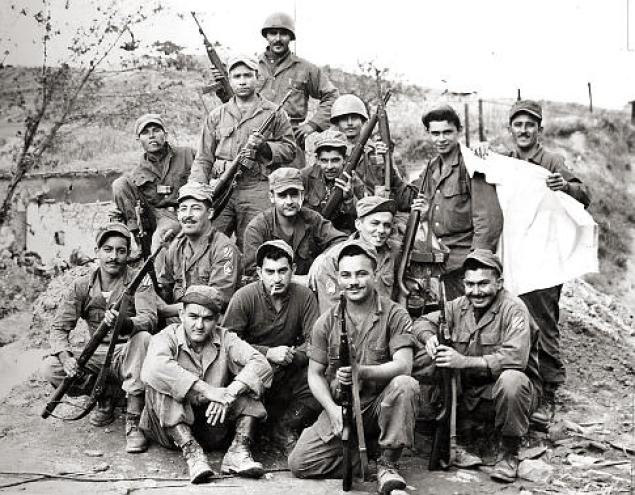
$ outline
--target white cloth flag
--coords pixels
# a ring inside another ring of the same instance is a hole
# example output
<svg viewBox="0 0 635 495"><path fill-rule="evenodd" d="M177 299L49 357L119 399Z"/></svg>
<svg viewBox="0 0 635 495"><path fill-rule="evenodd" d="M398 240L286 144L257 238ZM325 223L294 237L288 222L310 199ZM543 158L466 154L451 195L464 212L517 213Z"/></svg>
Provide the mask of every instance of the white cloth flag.
<svg viewBox="0 0 635 495"><path fill-rule="evenodd" d="M579 202L562 192L554 192L546 186L545 179L550 173L547 169L525 161L492 153L483 161L470 150L461 144L461 149L466 167L471 177L476 172L483 173L487 182L495 186L504 219L503 231L499 245L498 253L503 263L505 286L509 291L516 295L554 286L588 273L598 271L598 228L592 217Z"/></svg>

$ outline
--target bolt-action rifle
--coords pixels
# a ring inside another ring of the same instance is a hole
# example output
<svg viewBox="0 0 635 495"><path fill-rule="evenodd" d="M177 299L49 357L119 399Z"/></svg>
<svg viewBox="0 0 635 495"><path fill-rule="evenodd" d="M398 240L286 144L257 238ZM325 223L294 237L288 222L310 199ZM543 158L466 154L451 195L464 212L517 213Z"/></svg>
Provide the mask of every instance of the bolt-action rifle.
<svg viewBox="0 0 635 495"><path fill-rule="evenodd" d="M391 184L391 178L393 167L392 144L390 132L388 116L386 110L386 106L383 98L381 80L381 71L376 68L376 84L378 103L377 113L378 115L378 127L381 140L388 148L387 154L376 154L382 159L384 167L384 186L376 186L375 195L382 196L386 198L390 198Z"/></svg>

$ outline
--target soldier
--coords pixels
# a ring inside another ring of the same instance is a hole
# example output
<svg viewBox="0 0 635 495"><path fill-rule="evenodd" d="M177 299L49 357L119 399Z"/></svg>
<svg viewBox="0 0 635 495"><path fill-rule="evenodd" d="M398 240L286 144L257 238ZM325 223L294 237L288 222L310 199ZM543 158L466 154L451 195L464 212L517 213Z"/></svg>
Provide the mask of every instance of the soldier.
<svg viewBox="0 0 635 495"><path fill-rule="evenodd" d="M137 119L135 126L135 134L143 149L144 153L138 166L130 172L115 180L112 185L113 201L116 207L111 219L127 224L139 247L145 242L150 248L149 235L153 250L157 247L165 232L173 229L176 233L180 227L175 214L178 191L187 181L194 158L194 151L191 147L172 146L168 143L166 128L163 118L158 114L145 114ZM141 232L149 237L140 237ZM141 215L137 215L139 206Z"/></svg>
<svg viewBox="0 0 635 495"><path fill-rule="evenodd" d="M366 106L362 100L353 94L343 94L333 103L330 120L347 138L347 154L350 154L359 139L362 128L369 118ZM373 143L369 140L365 146L363 155L356 169L356 174L364 185L366 195L384 195L385 179L385 166L383 160L378 157L388 153L390 143L385 143L378 141ZM405 185L401 175L393 169L391 175L391 192L393 193Z"/></svg>
<svg viewBox="0 0 635 495"><path fill-rule="evenodd" d="M531 411L536 406L540 391L536 332L532 332L529 314L524 304L503 289L502 263L491 251L477 249L466 257L464 264L465 295L446 304L445 313L451 333L452 347L440 345L437 336L439 312L432 312L416 320L414 327L415 336L425 349L417 353L417 368L425 351L436 367L457 370L461 386L457 407L457 429L462 445L457 448L455 466L462 468L482 465L481 458L469 450L474 421L491 422L502 437L501 447L491 477L499 481L512 482L517 478L518 452L521 438L527 433Z"/></svg>
<svg viewBox="0 0 635 495"><path fill-rule="evenodd" d="M412 365L414 340L411 320L406 310L376 292L374 281L377 258L375 250L363 242L352 240L345 243L338 255L338 282L346 301L346 323L349 336L356 351L359 370L361 407L364 418L366 442L377 439L381 453L377 465L378 491L384 495L407 486L398 472L398 462L403 447L412 447L414 439L414 426L419 389L417 381L410 376ZM339 304L320 316L314 327L309 352L309 384L314 395L324 408L317 421L303 432L288 460L292 475L302 478L315 478L341 476L342 448L339 437L342 432L342 409L337 403L339 387L351 384L351 368L340 366L338 353L341 329L341 309Z"/></svg>
<svg viewBox="0 0 635 495"><path fill-rule="evenodd" d="M293 248L296 271L296 280L306 285L306 276L312 263L319 254L331 246L344 240L346 235L334 228L330 221L324 219L320 214L302 206L304 198L304 188L300 171L292 168L280 168L269 176L270 190L270 199L273 207L261 213L252 220L245 231L245 275L253 275L256 270L255 266L257 249L264 242L277 239L283 240Z"/></svg>
<svg viewBox="0 0 635 495"><path fill-rule="evenodd" d="M265 20L261 33L267 41L268 47L259 59L260 90L263 96L273 102L279 102L291 88L297 90L285 105L285 109L290 118L297 145L295 160L290 166L302 169L305 165L304 145L307 135L325 130L329 127L329 118L331 107L339 93L319 67L293 54L289 48L290 42L296 39L294 20L286 13L273 13ZM308 108L309 98L318 99L319 103L314 114L308 119Z"/></svg>
<svg viewBox="0 0 635 495"><path fill-rule="evenodd" d="M543 149L540 139L543 131L542 122L542 106L535 101L523 100L515 103L510 110L508 130L514 142L515 149L507 154L515 158L543 167L551 172L546 179L547 186L554 191L561 191L571 196L587 208L591 200L589 192L581 180L568 169L563 156ZM559 303L562 285L553 286L520 295L538 326L541 334L539 359L541 376L543 380L543 395L541 405L532 416L532 421L544 428L553 420L555 409L555 398L558 387L565 381L566 373L560 354ZM489 146L485 143L480 143L475 152L481 157L487 157Z"/></svg>
<svg viewBox="0 0 635 495"><path fill-rule="evenodd" d="M270 128L270 137L263 136L257 132L261 125L275 109L275 105L264 99L256 92L258 64L248 57L238 56L230 60L228 66L230 82L235 93L234 98L209 112L203 126L196 159L192 166L190 180L205 183L220 176L240 152L243 156L243 162L249 165L242 167L237 186L228 203L215 221L216 228L229 236L235 232L238 247L242 250L244 228L254 216L268 207L267 177L276 167L292 162L295 152L294 137L289 119L283 110L278 111Z"/></svg>
<svg viewBox="0 0 635 495"><path fill-rule="evenodd" d="M283 447L289 452L303 429L314 421L321 408L311 393L307 380L307 362L306 349L312 328L318 316L317 304L313 293L307 288L291 281L295 266L293 262L293 251L289 245L280 239L263 243L257 250L256 263L259 280L239 289L232 298L225 314L223 325L228 331L234 332L263 354L274 368L273 384L265 396L265 406L267 410L269 424L273 425L274 432L271 436L274 441L283 443Z"/></svg>
<svg viewBox="0 0 635 495"><path fill-rule="evenodd" d="M56 388L68 376L74 376L78 371L77 362L70 345L69 336L80 318L86 321L90 335L96 331L102 321L112 328L118 317L118 311L111 306L120 296L135 274L126 264L130 253L131 233L127 227L120 223L109 223L97 233L95 253L99 261L99 267L74 281L59 307L52 326L50 335L51 355L44 360L40 374ZM139 428L139 419L144 406L144 385L140 377L140 370L145 357L151 334L156 331L157 323L156 297L152 285L144 281L135 292L134 301L125 317L119 339L116 345L108 379L108 389L104 398L100 399L89 420L93 426L104 426L113 422L116 397L122 388L126 395L126 451L130 453L144 452L147 448L146 440ZM108 336L86 365L91 373L97 375L102 368L109 344ZM92 387L87 387L80 390L70 390L73 395L89 394Z"/></svg>
<svg viewBox="0 0 635 495"><path fill-rule="evenodd" d="M370 245L376 250L377 260L375 287L377 291L381 296L392 299L398 262L401 251L399 244L390 238L396 209L395 201L377 196L367 196L357 201L357 211L356 230L348 239L357 239ZM317 295L321 314L336 303L340 296L337 281L338 274L337 265L337 260L339 252L345 244L337 244L316 259L311 269L311 276L312 284Z"/></svg>
<svg viewBox="0 0 635 495"><path fill-rule="evenodd" d="M260 398L271 382L272 371L265 358L257 351L234 334L217 325L222 312L218 294L213 287L193 285L189 287L182 299L183 307L179 314L181 322L169 326L152 338L141 374L146 385L146 404L140 424L148 436L166 448L180 447L187 462L191 483L201 483L214 475L200 443L207 448L219 448L233 431L233 440L222 461L221 473L249 477L260 477L264 472L261 464L253 460L250 449L256 422L266 417L266 412Z"/></svg>
<svg viewBox="0 0 635 495"><path fill-rule="evenodd" d="M209 185L198 183L188 183L179 190L177 214L182 230L165 252L160 253L156 263L159 282L163 292L159 307L159 315L164 318L172 318L178 316L181 306L181 300L187 288L192 285L203 285L214 286L218 292L223 309L239 286L241 278L241 255L237 247L226 235L214 228L211 221L213 213L211 199L212 190Z"/></svg>
<svg viewBox="0 0 635 495"><path fill-rule="evenodd" d="M344 179L340 178L343 168L347 152L346 137L339 131L328 130L323 132L316 138L315 145L316 163L311 167L304 168L301 172L305 190L305 205L320 214L328 202L334 187L340 188L343 192L342 201L339 210L331 220L336 229L350 234L355 228L355 200L364 197L364 184L355 176L344 173Z"/></svg>
<svg viewBox="0 0 635 495"><path fill-rule="evenodd" d="M445 272L442 277L445 283L448 297L451 300L463 294L462 265L467 254L474 249L481 248L495 250L502 230L503 218L494 186L486 182L482 174L476 173L470 179L459 146L460 120L455 111L449 106L442 106L424 114L422 121L434 144L438 155L430 161L415 182L400 189L396 198L399 209L417 208L421 210L423 220L427 220L434 234L449 250L449 256L444 268Z"/></svg>

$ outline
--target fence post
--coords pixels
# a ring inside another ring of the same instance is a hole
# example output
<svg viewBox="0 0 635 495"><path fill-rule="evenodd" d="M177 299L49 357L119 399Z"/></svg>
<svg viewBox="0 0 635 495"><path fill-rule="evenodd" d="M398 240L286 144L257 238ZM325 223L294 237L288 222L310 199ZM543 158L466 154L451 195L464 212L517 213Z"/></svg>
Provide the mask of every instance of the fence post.
<svg viewBox="0 0 635 495"><path fill-rule="evenodd" d="M635 125L635 100L634 100L630 102L631 106L631 124Z"/></svg>
<svg viewBox="0 0 635 495"><path fill-rule="evenodd" d="M480 143L485 141L485 136L483 120L483 100L479 98L478 103L478 117L479 135L479 139Z"/></svg>
<svg viewBox="0 0 635 495"><path fill-rule="evenodd" d="M466 101L466 103L464 103L464 109L465 131L465 143L466 147L470 147L470 132L469 111L469 105Z"/></svg>
<svg viewBox="0 0 635 495"><path fill-rule="evenodd" d="M520 101L521 99L521 91L519 87L517 90L517 101Z"/></svg>
<svg viewBox="0 0 635 495"><path fill-rule="evenodd" d="M589 109L590 113L593 113L593 109L592 94L591 82L589 82L587 83L588 87L589 103Z"/></svg>

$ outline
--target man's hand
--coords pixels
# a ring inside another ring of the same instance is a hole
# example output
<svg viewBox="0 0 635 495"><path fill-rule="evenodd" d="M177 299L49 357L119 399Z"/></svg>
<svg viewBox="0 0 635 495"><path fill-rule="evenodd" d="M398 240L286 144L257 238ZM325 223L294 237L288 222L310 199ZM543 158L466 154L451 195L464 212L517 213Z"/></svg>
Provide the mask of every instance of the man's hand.
<svg viewBox="0 0 635 495"><path fill-rule="evenodd" d="M429 337L425 343L425 348L427 353L430 357L434 359L436 354L437 349L439 345L438 338L436 335L433 335Z"/></svg>
<svg viewBox="0 0 635 495"><path fill-rule="evenodd" d="M328 410L327 412L331 425L333 433L337 436L341 437L343 429L343 425L342 408L338 406L334 406L334 407Z"/></svg>
<svg viewBox="0 0 635 495"><path fill-rule="evenodd" d="M291 347L287 346L278 346L269 348L266 354L266 359L272 363L277 364L283 366L290 364L293 359L296 350Z"/></svg>
<svg viewBox="0 0 635 495"><path fill-rule="evenodd" d="M210 401L206 411L207 422L213 426L214 426L218 423L223 424L227 413L227 412L236 399L236 396L229 392L227 388L221 387L216 387L208 386L204 394L205 398Z"/></svg>
<svg viewBox="0 0 635 495"><path fill-rule="evenodd" d="M61 352L58 357L62 365L63 369L65 373L68 377L73 377L79 372L78 367L77 360L71 355L67 352Z"/></svg>
<svg viewBox="0 0 635 495"><path fill-rule="evenodd" d="M118 316L118 311L112 308L110 308L106 310L103 320L106 325L106 326L111 327L114 325Z"/></svg>
<svg viewBox="0 0 635 495"><path fill-rule="evenodd" d="M264 136L260 133L256 131L250 135L246 144L247 147L254 150L258 150L265 142L265 140Z"/></svg>
<svg viewBox="0 0 635 495"><path fill-rule="evenodd" d="M343 201L350 201L353 195L352 192L352 179L351 175L344 171L343 173L344 178L335 178L334 183L335 187L337 187L341 189L343 193Z"/></svg>
<svg viewBox="0 0 635 495"><path fill-rule="evenodd" d="M341 385L348 386L352 385L352 370L351 366L344 366L337 369L336 376L338 381Z"/></svg>
<svg viewBox="0 0 635 495"><path fill-rule="evenodd" d="M221 71L214 67L213 68L212 66L211 71L212 78L215 84L219 84L223 81L224 77L223 73Z"/></svg>
<svg viewBox="0 0 635 495"><path fill-rule="evenodd" d="M374 143L375 149L375 153L377 154L384 155L388 154L389 150L389 149L388 145L387 145L381 141L378 141Z"/></svg>
<svg viewBox="0 0 635 495"><path fill-rule="evenodd" d="M413 201L411 205L411 210L418 210L421 214L422 217L425 217L429 211L430 205L423 193L419 193L419 194Z"/></svg>
<svg viewBox="0 0 635 495"><path fill-rule="evenodd" d="M560 173L551 173L546 179L546 184L551 190L556 191L560 191L565 189L567 182Z"/></svg>
<svg viewBox="0 0 635 495"><path fill-rule="evenodd" d="M465 357L454 349L444 345L440 345L436 348L436 352L434 360L437 367L443 368L460 369L464 367L465 363Z"/></svg>
<svg viewBox="0 0 635 495"><path fill-rule="evenodd" d="M474 147L473 145L472 150L479 158L483 159L486 159L489 155L490 150L490 146L488 142L479 142Z"/></svg>
<svg viewBox="0 0 635 495"><path fill-rule="evenodd" d="M313 127L307 123L303 123L298 126L295 132L295 136L296 140L300 143L304 143L307 137L315 131Z"/></svg>

